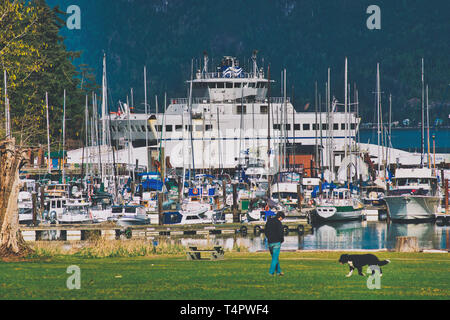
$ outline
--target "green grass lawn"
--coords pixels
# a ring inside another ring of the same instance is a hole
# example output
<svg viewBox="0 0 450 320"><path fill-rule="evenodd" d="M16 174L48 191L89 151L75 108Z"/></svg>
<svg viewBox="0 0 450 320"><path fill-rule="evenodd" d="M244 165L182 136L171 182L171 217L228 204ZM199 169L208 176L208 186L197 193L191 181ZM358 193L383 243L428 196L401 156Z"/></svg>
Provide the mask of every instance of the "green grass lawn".
<svg viewBox="0 0 450 320"><path fill-rule="evenodd" d="M359 276L356 271L351 278L346 278L348 266L337 263L340 253L336 252L282 252L280 261L285 277L269 277L268 272L270 260L270 253L226 253L223 261L188 261L183 255L128 258L110 258L94 259L64 256L47 259L32 259L20 262L0 262L0 299L123 299L192 300L235 300L248 299L252 300L347 299L449 299L450 289L450 259L448 254L417 253L413 254L384 252L375 254L381 259L389 258L392 262L383 268L384 273L381 279L381 289L369 290L366 285L367 277ZM81 290L67 290L66 281L70 275L65 272L69 265L78 265L81 269Z"/></svg>

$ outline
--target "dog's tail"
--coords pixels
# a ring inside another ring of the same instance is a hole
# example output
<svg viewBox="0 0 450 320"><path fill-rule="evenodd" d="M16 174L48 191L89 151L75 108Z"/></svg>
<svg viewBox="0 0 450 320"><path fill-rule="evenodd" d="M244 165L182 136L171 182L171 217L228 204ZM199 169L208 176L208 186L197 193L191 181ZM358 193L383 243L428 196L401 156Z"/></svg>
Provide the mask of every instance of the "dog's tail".
<svg viewBox="0 0 450 320"><path fill-rule="evenodd" d="M390 260L386 259L387 260L380 261L378 264L378 266L383 266L388 264L389 262L390 264Z"/></svg>

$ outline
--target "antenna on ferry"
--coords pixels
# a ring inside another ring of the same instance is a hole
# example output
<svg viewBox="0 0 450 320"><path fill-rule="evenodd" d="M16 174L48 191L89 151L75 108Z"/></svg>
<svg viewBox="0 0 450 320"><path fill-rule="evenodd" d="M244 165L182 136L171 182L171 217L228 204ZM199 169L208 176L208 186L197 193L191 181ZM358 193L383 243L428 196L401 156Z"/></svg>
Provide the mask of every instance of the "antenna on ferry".
<svg viewBox="0 0 450 320"><path fill-rule="evenodd" d="M254 76L256 79L258 72L257 61L257 57L258 51L256 50L254 50L252 55L253 67Z"/></svg>
<svg viewBox="0 0 450 320"><path fill-rule="evenodd" d="M208 71L208 65L209 59L208 55L206 51L203 52L204 58L204 64L203 71L205 75Z"/></svg>

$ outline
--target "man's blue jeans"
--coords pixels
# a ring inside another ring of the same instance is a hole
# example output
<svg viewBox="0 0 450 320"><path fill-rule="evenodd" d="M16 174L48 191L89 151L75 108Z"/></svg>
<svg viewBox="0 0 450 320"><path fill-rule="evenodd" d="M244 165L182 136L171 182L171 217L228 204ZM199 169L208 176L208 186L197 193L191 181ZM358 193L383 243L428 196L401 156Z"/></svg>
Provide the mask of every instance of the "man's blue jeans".
<svg viewBox="0 0 450 320"><path fill-rule="evenodd" d="M275 272L278 274L282 273L281 272L281 270L279 262L279 256L281 247L281 243L279 242L275 243L269 243L269 250L272 257L272 260L269 272L272 276Z"/></svg>

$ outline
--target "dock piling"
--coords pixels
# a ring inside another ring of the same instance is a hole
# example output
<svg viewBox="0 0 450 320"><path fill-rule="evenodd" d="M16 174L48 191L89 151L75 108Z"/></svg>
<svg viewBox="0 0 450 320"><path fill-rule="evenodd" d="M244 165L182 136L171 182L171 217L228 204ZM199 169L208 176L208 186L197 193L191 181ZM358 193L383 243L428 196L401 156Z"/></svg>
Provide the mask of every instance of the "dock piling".
<svg viewBox="0 0 450 320"><path fill-rule="evenodd" d="M239 221L237 200L237 184L233 183L232 185L233 189L233 221L234 223L238 223Z"/></svg>
<svg viewBox="0 0 450 320"><path fill-rule="evenodd" d="M159 192L157 196L158 205L158 209L159 225L163 225L163 219L164 221L163 212L163 193L161 192Z"/></svg>
<svg viewBox="0 0 450 320"><path fill-rule="evenodd" d="M448 179L445 179L444 182L445 201L445 214L449 214L449 183Z"/></svg>
<svg viewBox="0 0 450 320"><path fill-rule="evenodd" d="M37 196L36 192L32 192L32 215L33 225L36 226L37 224Z"/></svg>

